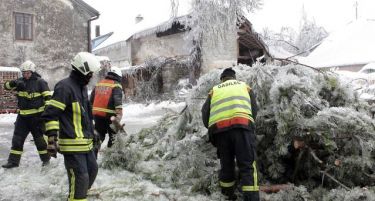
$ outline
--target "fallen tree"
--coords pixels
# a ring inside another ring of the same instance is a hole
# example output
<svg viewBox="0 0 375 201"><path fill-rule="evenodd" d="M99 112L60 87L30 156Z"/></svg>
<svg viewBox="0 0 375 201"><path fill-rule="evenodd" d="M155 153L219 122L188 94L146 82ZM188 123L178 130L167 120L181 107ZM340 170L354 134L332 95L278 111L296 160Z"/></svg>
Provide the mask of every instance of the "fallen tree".
<svg viewBox="0 0 375 201"><path fill-rule="evenodd" d="M261 183L266 192L279 192L272 194L262 194L262 200L352 200L357 198L363 200L371 200L375 195L373 186L375 182L374 156L375 140L375 121L371 118L370 105L360 99L350 84L342 81L337 75L296 65L290 65L281 67L272 65L251 67L245 66L236 66L237 78L248 83L256 93L259 109L256 125L258 160ZM186 101L187 107L180 113L171 112L162 119L157 126L143 130L138 134L118 136L114 149L106 149L101 166L105 168L122 168L136 173L158 185L168 194L168 189L178 189L186 195L197 194L205 195L208 200L218 200L220 196L217 174L220 167L216 154L216 149L207 142L206 130L201 122L200 109L210 89L219 82L220 70L215 70L200 78L196 87L192 89ZM273 186L278 184L288 184L287 186L281 185L279 189L267 189L267 186Z"/></svg>

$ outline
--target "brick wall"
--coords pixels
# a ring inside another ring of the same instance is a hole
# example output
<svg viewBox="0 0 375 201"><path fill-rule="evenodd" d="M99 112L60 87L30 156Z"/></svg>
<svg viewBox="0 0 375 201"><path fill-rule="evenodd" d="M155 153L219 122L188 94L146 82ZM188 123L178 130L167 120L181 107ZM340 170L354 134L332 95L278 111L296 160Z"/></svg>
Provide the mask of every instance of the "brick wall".
<svg viewBox="0 0 375 201"><path fill-rule="evenodd" d="M0 113L15 113L17 109L17 104L16 93L12 91L4 90L4 83L7 81L13 80L18 78L19 76L19 72L11 71L0 71Z"/></svg>

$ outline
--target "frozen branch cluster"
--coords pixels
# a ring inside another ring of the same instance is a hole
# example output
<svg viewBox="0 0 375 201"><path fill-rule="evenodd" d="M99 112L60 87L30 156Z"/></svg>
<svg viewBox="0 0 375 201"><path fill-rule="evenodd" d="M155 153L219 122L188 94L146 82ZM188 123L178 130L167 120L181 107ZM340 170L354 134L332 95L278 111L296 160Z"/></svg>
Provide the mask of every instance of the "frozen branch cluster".
<svg viewBox="0 0 375 201"><path fill-rule="evenodd" d="M261 184L276 184L292 182L296 185L285 191L270 195L262 195L271 200L343 200L343 196L360 197L364 200L371 200L374 195L373 189L367 190L358 187L374 185L374 169L375 123L370 114L368 103L361 101L350 85L341 81L337 75L329 73L325 73L306 67L291 65L281 67L271 65L250 67L242 65L235 67L237 78L248 83L256 93L259 110L256 122L258 139L258 158L261 180ZM214 85L219 83L219 76L222 70L215 70L200 78L196 87L192 89L186 101L188 106L180 113L169 112L155 127L143 130L139 133L125 136L119 136L118 142L113 149L107 149L103 158L102 166L106 168L122 168L136 173L165 189L179 189L187 194L201 194L207 196L207 200L216 200L219 195L219 190L217 186L217 172L220 166L216 156L216 149L207 142L206 130L201 122L201 116L200 109L208 92ZM304 141L305 145L302 149L293 151L293 142L295 138ZM341 187L348 189L343 191Z"/></svg>

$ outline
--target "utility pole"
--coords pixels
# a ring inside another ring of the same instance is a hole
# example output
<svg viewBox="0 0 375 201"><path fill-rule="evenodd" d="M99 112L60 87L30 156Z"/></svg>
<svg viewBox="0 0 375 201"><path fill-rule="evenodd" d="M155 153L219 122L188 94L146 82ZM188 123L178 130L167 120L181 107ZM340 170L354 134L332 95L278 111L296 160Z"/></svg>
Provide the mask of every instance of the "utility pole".
<svg viewBox="0 0 375 201"><path fill-rule="evenodd" d="M356 18L354 19L358 20L358 1L356 1L355 4L355 12Z"/></svg>

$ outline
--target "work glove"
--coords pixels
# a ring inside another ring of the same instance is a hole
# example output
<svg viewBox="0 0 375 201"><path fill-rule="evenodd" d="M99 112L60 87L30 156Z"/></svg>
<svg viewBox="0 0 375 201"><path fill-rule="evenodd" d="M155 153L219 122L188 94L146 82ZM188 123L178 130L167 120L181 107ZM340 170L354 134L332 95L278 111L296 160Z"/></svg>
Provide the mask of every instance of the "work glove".
<svg viewBox="0 0 375 201"><path fill-rule="evenodd" d="M57 143L58 139L57 141L57 136L49 136L48 139L47 152L50 156L55 158L57 157L58 147Z"/></svg>
<svg viewBox="0 0 375 201"><path fill-rule="evenodd" d="M99 133L94 129L93 142L94 149L98 151L100 150L101 144L102 143L100 137Z"/></svg>
<svg viewBox="0 0 375 201"><path fill-rule="evenodd" d="M110 127L115 133L116 135L118 132L122 132L126 133L124 126L125 126L125 123L120 123L121 119L120 118L116 116L113 116L110 118L111 122Z"/></svg>
<svg viewBox="0 0 375 201"><path fill-rule="evenodd" d="M20 79L18 79L14 81L14 83L16 87L18 90L22 90L26 88L26 85L24 81Z"/></svg>

